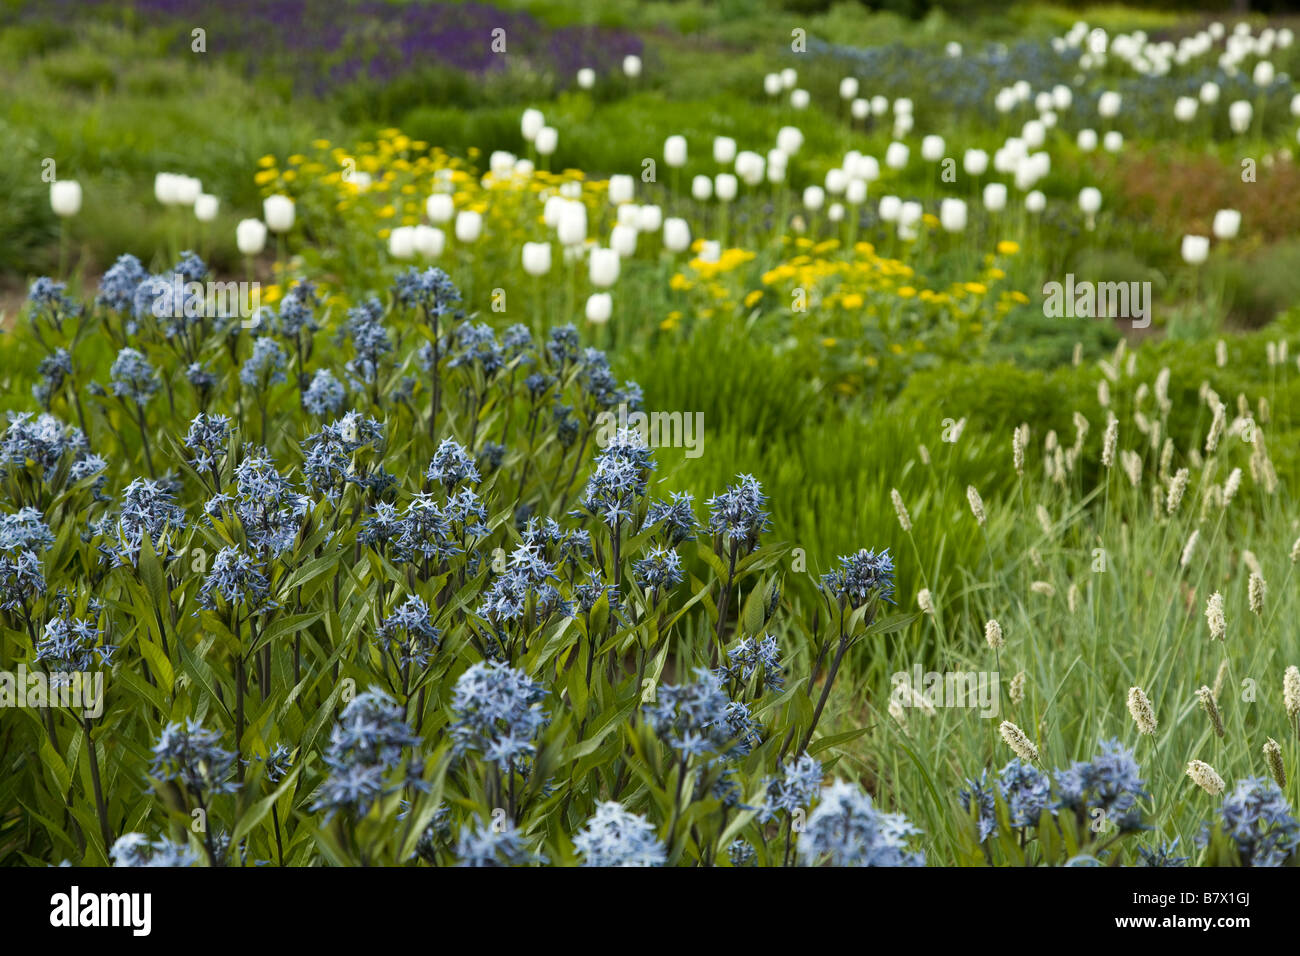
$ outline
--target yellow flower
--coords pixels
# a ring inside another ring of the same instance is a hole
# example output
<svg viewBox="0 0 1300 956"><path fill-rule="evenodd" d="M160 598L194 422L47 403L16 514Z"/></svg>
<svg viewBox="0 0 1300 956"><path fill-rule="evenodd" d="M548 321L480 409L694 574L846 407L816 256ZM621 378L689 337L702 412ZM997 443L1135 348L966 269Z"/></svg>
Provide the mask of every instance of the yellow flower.
<svg viewBox="0 0 1300 956"><path fill-rule="evenodd" d="M1030 300L1023 292L1017 291L1012 291L1010 294L1010 298L1019 304L1028 304Z"/></svg>
<svg viewBox="0 0 1300 956"><path fill-rule="evenodd" d="M867 356L864 361L867 366L874 368L879 365L879 360L874 356Z"/></svg>
<svg viewBox="0 0 1300 956"><path fill-rule="evenodd" d="M1005 277L1006 273L1002 269L996 268L991 268L988 273L989 278L993 280L999 280Z"/></svg>
<svg viewBox="0 0 1300 956"><path fill-rule="evenodd" d="M904 350L903 346L896 343L892 343L889 347L892 352L897 355L903 354Z"/></svg>
<svg viewBox="0 0 1300 956"><path fill-rule="evenodd" d="M910 286L903 286L897 290L898 297L906 299L911 298L917 295L917 290Z"/></svg>
<svg viewBox="0 0 1300 956"><path fill-rule="evenodd" d="M331 145L329 140L321 138L313 141L311 145L316 149L321 150L329 149Z"/></svg>
<svg viewBox="0 0 1300 956"><path fill-rule="evenodd" d="M261 300L269 304L277 302L281 297L282 293L281 286L277 284L271 284L264 287L261 291Z"/></svg>
<svg viewBox="0 0 1300 956"><path fill-rule="evenodd" d="M847 309L858 309L862 307L864 303L864 299L862 295L855 293L851 293L844 296L842 300L843 307Z"/></svg>
<svg viewBox="0 0 1300 956"><path fill-rule="evenodd" d="M264 168L269 167L274 167L277 161L275 156L271 154L268 154L261 157L257 162L258 165Z"/></svg>
<svg viewBox="0 0 1300 956"><path fill-rule="evenodd" d="M1014 255L1019 252L1020 247L1017 242L1009 240L998 241L997 248L998 254L1009 255Z"/></svg>
<svg viewBox="0 0 1300 956"><path fill-rule="evenodd" d="M965 290L973 294L982 295L987 292L987 287L981 283L975 282L968 282L964 284Z"/></svg>
<svg viewBox="0 0 1300 956"><path fill-rule="evenodd" d="M275 180L279 175L277 169L272 168L261 170L254 175L254 182L259 185L265 185Z"/></svg>
<svg viewBox="0 0 1300 956"><path fill-rule="evenodd" d="M833 337L827 337L822 339L821 344L825 347L829 348L834 347L837 343L837 339Z"/></svg>
<svg viewBox="0 0 1300 956"><path fill-rule="evenodd" d="M691 288L692 284L680 273L676 273L670 280L670 288L675 291L683 291Z"/></svg>
<svg viewBox="0 0 1300 956"><path fill-rule="evenodd" d="M752 308L755 304L761 300L764 294L763 290L754 290L745 296L744 303L747 308Z"/></svg>

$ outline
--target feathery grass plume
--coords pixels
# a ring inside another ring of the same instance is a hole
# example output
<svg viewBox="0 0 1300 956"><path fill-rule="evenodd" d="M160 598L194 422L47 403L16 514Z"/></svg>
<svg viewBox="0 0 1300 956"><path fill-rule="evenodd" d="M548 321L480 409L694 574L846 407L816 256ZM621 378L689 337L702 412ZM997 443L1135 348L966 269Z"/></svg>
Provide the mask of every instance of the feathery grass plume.
<svg viewBox="0 0 1300 956"><path fill-rule="evenodd" d="M1168 390L1171 374L1169 367L1162 367L1157 374L1154 386L1154 392L1158 408L1163 413L1168 413L1173 406L1168 394Z"/></svg>
<svg viewBox="0 0 1300 956"><path fill-rule="evenodd" d="M1153 420L1151 423L1151 431L1148 433L1150 449L1154 451L1160 449L1162 425L1160 420Z"/></svg>
<svg viewBox="0 0 1300 956"><path fill-rule="evenodd" d="M918 446L918 454L922 464L929 466L931 463L931 458L927 448L923 444Z"/></svg>
<svg viewBox="0 0 1300 956"><path fill-rule="evenodd" d="M1067 590L1067 606L1070 614L1072 615L1076 613L1078 607L1080 596L1080 591L1076 583L1072 582Z"/></svg>
<svg viewBox="0 0 1300 956"><path fill-rule="evenodd" d="M1052 521L1049 511L1041 504L1036 504L1036 515L1045 536L1052 537Z"/></svg>
<svg viewBox="0 0 1300 956"><path fill-rule="evenodd" d="M1242 549L1241 554L1241 560L1253 574L1263 577L1262 567L1253 551L1249 549Z"/></svg>
<svg viewBox="0 0 1300 956"><path fill-rule="evenodd" d="M1036 762L1039 758L1039 753L1035 745L1017 725L1009 721L1003 721L1000 726L1000 733L1004 740L1021 759L1031 762Z"/></svg>
<svg viewBox="0 0 1300 956"><path fill-rule="evenodd" d="M935 615L935 607L931 591L927 588L922 588L917 595L917 602L922 612L931 616Z"/></svg>
<svg viewBox="0 0 1300 956"><path fill-rule="evenodd" d="M907 728L906 712L902 705L897 701L891 698L888 705L888 712L905 733Z"/></svg>
<svg viewBox="0 0 1300 956"><path fill-rule="evenodd" d="M1222 640L1226 637L1226 620L1222 593L1215 591L1207 601L1205 614L1210 631L1211 639Z"/></svg>
<svg viewBox="0 0 1300 956"><path fill-rule="evenodd" d="M1195 784L1214 797L1221 794L1225 787L1224 779L1209 764L1197 759L1193 759L1188 763L1186 772Z"/></svg>
<svg viewBox="0 0 1300 956"><path fill-rule="evenodd" d="M1222 739L1225 735L1225 731L1214 693L1209 687L1204 685L1196 691L1197 696L1202 707L1210 721L1217 735Z"/></svg>
<svg viewBox="0 0 1300 956"><path fill-rule="evenodd" d="M973 485L968 485L966 493L972 514L981 528L986 522L986 514L983 501L978 492Z"/></svg>
<svg viewBox="0 0 1300 956"><path fill-rule="evenodd" d="M1030 588L1033 593L1048 597L1053 597L1056 593L1056 588L1049 582L1040 580L1032 582Z"/></svg>
<svg viewBox="0 0 1300 956"><path fill-rule="evenodd" d="M1227 344L1223 339L1219 339L1216 343L1215 349L1216 363L1217 367L1222 368L1226 366L1228 359Z"/></svg>
<svg viewBox="0 0 1300 956"><path fill-rule="evenodd" d="M1121 465L1133 488L1137 488L1140 483L1142 475L1143 463L1141 456L1131 450L1125 449L1120 452Z"/></svg>
<svg viewBox="0 0 1300 956"><path fill-rule="evenodd" d="M1283 699L1287 715L1294 721L1300 713L1300 669L1294 665L1290 665L1285 669L1283 683Z"/></svg>
<svg viewBox="0 0 1300 956"><path fill-rule="evenodd" d="M1025 672L1021 669L1013 678L1010 684L1009 691L1009 696L1012 703L1018 705L1023 702L1025 693L1026 677Z"/></svg>
<svg viewBox="0 0 1300 956"><path fill-rule="evenodd" d="M1117 444L1119 420L1113 413L1108 412L1107 423L1103 438L1102 459L1103 467L1109 469L1113 466Z"/></svg>
<svg viewBox="0 0 1300 956"><path fill-rule="evenodd" d="M1208 518L1212 508L1223 509L1223 491L1222 486L1216 483L1205 484L1203 495L1199 520L1203 522Z"/></svg>
<svg viewBox="0 0 1300 956"><path fill-rule="evenodd" d="M1151 703L1145 692L1139 686L1133 686L1128 690L1127 706L1140 734L1149 735L1154 735L1157 729L1158 723Z"/></svg>
<svg viewBox="0 0 1300 956"><path fill-rule="evenodd" d="M1090 423L1084 415L1076 410L1073 412L1072 421L1076 429L1076 447L1081 447L1090 428Z"/></svg>
<svg viewBox="0 0 1300 956"><path fill-rule="evenodd" d="M1000 623L995 619L989 619L985 625L985 638L990 649L997 650L1003 647L1005 643L1003 632Z"/></svg>
<svg viewBox="0 0 1300 956"><path fill-rule="evenodd" d="M1212 423L1204 447L1206 455L1211 455L1217 450L1218 444L1223 435L1226 424L1226 407L1223 403L1219 402L1214 406Z"/></svg>
<svg viewBox="0 0 1300 956"><path fill-rule="evenodd" d="M1290 552L1289 558L1292 563L1297 563L1300 559L1300 537L1298 537L1294 543Z"/></svg>
<svg viewBox="0 0 1300 956"><path fill-rule="evenodd" d="M1243 474L1241 468L1234 468L1230 473L1224 483L1222 495L1222 506L1225 510L1239 489L1242 481Z"/></svg>
<svg viewBox="0 0 1300 956"><path fill-rule="evenodd" d="M1280 788L1286 788L1286 778L1281 747L1276 740L1268 737L1262 751L1271 774Z"/></svg>
<svg viewBox="0 0 1300 956"><path fill-rule="evenodd" d="M1077 367L1081 366L1083 355L1083 346L1081 342L1075 342L1072 353L1072 366Z"/></svg>
<svg viewBox="0 0 1300 956"><path fill-rule="evenodd" d="M1275 342L1270 341L1266 343L1266 361L1268 366L1272 367L1277 365L1277 350Z"/></svg>
<svg viewBox="0 0 1300 956"><path fill-rule="evenodd" d="M1059 444L1057 434L1055 430L1049 430L1046 434L1044 441L1044 449L1047 454L1054 452L1058 448Z"/></svg>
<svg viewBox="0 0 1300 956"><path fill-rule="evenodd" d="M1259 420L1261 424L1268 424L1271 419L1270 406L1266 397L1260 396L1257 401L1257 411Z"/></svg>
<svg viewBox="0 0 1300 956"><path fill-rule="evenodd" d="M1264 600L1267 590L1266 582L1260 574L1252 572L1248 583L1248 594L1250 610L1257 616L1261 616L1264 609Z"/></svg>
<svg viewBox="0 0 1300 956"><path fill-rule="evenodd" d="M1110 382L1117 382L1119 377L1119 371L1108 361L1103 359L1098 361L1098 367Z"/></svg>
<svg viewBox="0 0 1300 956"><path fill-rule="evenodd" d="M1185 468L1180 468L1171 479L1166 500L1166 511L1170 516L1177 510L1186 489L1189 478L1189 471Z"/></svg>
<svg viewBox="0 0 1300 956"><path fill-rule="evenodd" d="M1040 553L1037 548L1031 547L1028 551L1028 555L1032 564L1038 569L1042 569L1045 566Z"/></svg>
<svg viewBox="0 0 1300 956"><path fill-rule="evenodd" d="M1229 671L1229 661L1225 658L1221 662L1217 672L1213 688L1213 695L1217 703L1221 697L1221 693L1224 687Z"/></svg>
<svg viewBox="0 0 1300 956"><path fill-rule="evenodd" d="M1249 402L1244 393L1239 393L1236 399L1239 417L1244 419L1251 417Z"/></svg>
<svg viewBox="0 0 1300 956"><path fill-rule="evenodd" d="M1180 567L1186 569L1192 557L1196 545L1199 538L1199 529L1194 529L1186 542L1180 558Z"/></svg>
<svg viewBox="0 0 1300 956"><path fill-rule="evenodd" d="M1024 443L1021 430L1023 426L1018 426L1013 432L1012 442L1013 464L1017 475L1023 475L1024 467Z"/></svg>
<svg viewBox="0 0 1300 956"><path fill-rule="evenodd" d="M1067 472L1064 453L1060 446L1053 450L1052 457L1052 478L1055 483L1063 486L1066 484Z"/></svg>
<svg viewBox="0 0 1300 956"><path fill-rule="evenodd" d="M1097 390L1098 404L1105 409L1109 407L1111 398L1110 394L1109 383L1104 379L1098 381Z"/></svg>
<svg viewBox="0 0 1300 956"><path fill-rule="evenodd" d="M1166 437L1162 447L1158 465L1158 476L1163 480L1168 478L1172 466L1173 456L1175 448L1172 439Z"/></svg>
<svg viewBox="0 0 1300 956"><path fill-rule="evenodd" d="M897 489L891 489L891 499L902 530L906 533L910 533L912 529L912 524L909 514L901 496Z"/></svg>

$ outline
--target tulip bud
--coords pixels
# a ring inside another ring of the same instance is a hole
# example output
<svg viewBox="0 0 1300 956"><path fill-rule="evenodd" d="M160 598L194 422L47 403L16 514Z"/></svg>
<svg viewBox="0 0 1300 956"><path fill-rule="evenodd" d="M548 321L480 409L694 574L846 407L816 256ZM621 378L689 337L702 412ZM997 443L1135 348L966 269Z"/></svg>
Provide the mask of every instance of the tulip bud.
<svg viewBox="0 0 1300 956"><path fill-rule="evenodd" d="M82 202L82 190L79 182L72 180L53 181L50 190L50 197L51 207L56 216L67 218L77 215L80 210Z"/></svg>
<svg viewBox="0 0 1300 956"><path fill-rule="evenodd" d="M236 244L240 253L245 256L251 256L258 255L264 250L267 236L267 227L261 221L254 219L245 219L238 223L236 230Z"/></svg>

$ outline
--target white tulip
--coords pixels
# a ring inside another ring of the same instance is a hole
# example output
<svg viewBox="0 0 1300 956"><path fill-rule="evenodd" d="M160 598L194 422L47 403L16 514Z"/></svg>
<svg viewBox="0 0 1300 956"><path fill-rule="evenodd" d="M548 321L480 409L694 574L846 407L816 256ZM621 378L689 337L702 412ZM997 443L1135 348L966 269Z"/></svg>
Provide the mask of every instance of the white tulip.
<svg viewBox="0 0 1300 956"><path fill-rule="evenodd" d="M155 175L155 196L158 202L164 205L174 205L178 203L178 181L181 177L172 173L160 172Z"/></svg>
<svg viewBox="0 0 1300 956"><path fill-rule="evenodd" d="M721 165L727 165L734 161L737 150L736 142L733 138L722 136L714 138L713 147L713 157L715 162Z"/></svg>
<svg viewBox="0 0 1300 956"><path fill-rule="evenodd" d="M1191 265L1200 265L1206 261L1209 251L1210 241L1208 237L1196 235L1186 235L1182 238L1181 255L1184 261Z"/></svg>
<svg viewBox="0 0 1300 956"><path fill-rule="evenodd" d="M1035 95L1034 102L1034 108L1036 112L1041 113L1048 111L1052 108L1053 103L1052 94L1046 90Z"/></svg>
<svg viewBox="0 0 1300 956"><path fill-rule="evenodd" d="M893 136L896 138L902 138L909 134L914 128L914 118L911 113L896 116L893 127Z"/></svg>
<svg viewBox="0 0 1300 956"><path fill-rule="evenodd" d="M845 199L850 205L857 206L865 202L868 190L867 183L860 179L850 179L846 187L845 194Z"/></svg>
<svg viewBox="0 0 1300 956"><path fill-rule="evenodd" d="M540 156L550 156L556 151L558 144L558 132L554 127L545 126L539 130L533 145Z"/></svg>
<svg viewBox="0 0 1300 956"><path fill-rule="evenodd" d="M1108 152L1117 153L1122 149L1123 143L1123 137L1120 132L1113 130L1107 132L1103 137L1103 149Z"/></svg>
<svg viewBox="0 0 1300 956"><path fill-rule="evenodd" d="M835 223L842 222L845 212L843 205L837 202L830 205L827 212L828 220Z"/></svg>
<svg viewBox="0 0 1300 956"><path fill-rule="evenodd" d="M51 208L57 217L66 218L77 215L82 205L82 189L78 181L72 180L63 180L51 183L50 192L50 198Z"/></svg>
<svg viewBox="0 0 1300 956"><path fill-rule="evenodd" d="M680 168L686 165L687 159L687 142L682 135L673 135L666 139L664 147L664 161L670 168Z"/></svg>
<svg viewBox="0 0 1300 956"><path fill-rule="evenodd" d="M1110 91L1105 91L1100 96L1098 102L1098 112L1101 117L1106 118L1113 118L1119 114L1122 103L1122 97L1118 92Z"/></svg>
<svg viewBox="0 0 1300 956"><path fill-rule="evenodd" d="M989 157L986 151L978 149L967 149L963 157L963 168L968 175L975 177L982 176L987 170L989 163Z"/></svg>
<svg viewBox="0 0 1300 956"><path fill-rule="evenodd" d="M508 151L498 150L492 152L489 158L489 169L492 175L499 179L507 178L511 175L517 157Z"/></svg>
<svg viewBox="0 0 1300 956"><path fill-rule="evenodd" d="M923 213L923 208L920 202L913 201L902 202L899 211L898 222L901 227L908 228L915 226L921 220Z"/></svg>
<svg viewBox="0 0 1300 956"><path fill-rule="evenodd" d="M558 238L562 245L569 247L581 246L587 238L587 212L586 207L582 202L575 200L567 200L560 212L556 228Z"/></svg>
<svg viewBox="0 0 1300 956"><path fill-rule="evenodd" d="M1081 210L1085 215L1092 216L1096 214L1100 209L1102 204L1102 196L1099 190L1094 187L1084 187L1080 192L1078 199L1078 203Z"/></svg>
<svg viewBox="0 0 1300 956"><path fill-rule="evenodd" d="M610 177L608 184L608 193L610 202L616 205L622 203L631 201L634 194L634 181L632 176L625 174L615 174Z"/></svg>
<svg viewBox="0 0 1300 956"><path fill-rule="evenodd" d="M1046 203L1046 197L1041 191L1033 190L1025 197L1025 206L1027 211L1032 214L1036 214L1040 213L1045 209Z"/></svg>
<svg viewBox="0 0 1300 956"><path fill-rule="evenodd" d="M1198 102L1194 97L1182 96L1177 99L1174 106L1174 118L1180 122L1186 123L1190 122L1195 118L1198 107Z"/></svg>
<svg viewBox="0 0 1300 956"><path fill-rule="evenodd" d="M738 182L736 177L729 173L719 173L715 179L714 190L718 199L723 202L730 202L735 199L738 191Z"/></svg>
<svg viewBox="0 0 1300 956"><path fill-rule="evenodd" d="M855 77L846 77L841 80L839 87L839 94L842 100L853 100L858 96L859 88L859 80Z"/></svg>
<svg viewBox="0 0 1300 956"><path fill-rule="evenodd" d="M640 212L641 207L634 203L626 203L617 207L616 224L628 226L635 228Z"/></svg>
<svg viewBox="0 0 1300 956"><path fill-rule="evenodd" d="M784 89L793 89L797 81L797 71L793 68L787 67L780 72L780 80Z"/></svg>
<svg viewBox="0 0 1300 956"><path fill-rule="evenodd" d="M1056 127L1058 123L1058 117L1056 112L1050 110L1041 113L1039 118L1045 128L1050 130Z"/></svg>
<svg viewBox="0 0 1300 956"><path fill-rule="evenodd" d="M888 112L890 105L889 100L882 95L878 95L872 97L870 101L872 114L877 116L881 116Z"/></svg>
<svg viewBox="0 0 1300 956"><path fill-rule="evenodd" d="M955 198L944 198L940 205L940 222L943 229L948 232L953 233L961 232L966 228L968 216L967 205L963 200Z"/></svg>
<svg viewBox="0 0 1300 956"><path fill-rule="evenodd" d="M1216 212L1213 222L1213 235L1220 240L1231 240L1237 237L1241 223L1241 214L1238 210L1228 209L1221 209Z"/></svg>
<svg viewBox="0 0 1300 956"><path fill-rule="evenodd" d="M757 185L763 181L765 164L762 156L752 151L742 151L736 155L735 168L738 175L745 183L751 186Z"/></svg>
<svg viewBox="0 0 1300 956"><path fill-rule="evenodd" d="M452 196L445 193L433 193L426 201L426 213L431 222L438 224L449 223L455 214L455 209Z"/></svg>
<svg viewBox="0 0 1300 956"><path fill-rule="evenodd" d="M777 146L788 158L797 154L804 141L803 133L796 127L784 126L777 133Z"/></svg>
<svg viewBox="0 0 1300 956"><path fill-rule="evenodd" d="M1031 120L1026 122L1022 130L1022 137L1026 145L1030 149L1036 149L1042 146L1045 141L1046 135L1046 126L1039 120Z"/></svg>
<svg viewBox="0 0 1300 956"><path fill-rule="evenodd" d="M885 156L885 165L892 169L900 170L906 167L909 156L909 150L906 145L897 141L893 141L887 148Z"/></svg>
<svg viewBox="0 0 1300 956"><path fill-rule="evenodd" d="M215 195L204 193L195 199L194 210L196 218L202 222L209 222L214 221L218 213L219 201Z"/></svg>
<svg viewBox="0 0 1300 956"><path fill-rule="evenodd" d="M1228 113L1230 125L1234 133L1241 134L1246 132L1250 126L1253 115L1253 106L1249 101L1239 100L1230 104Z"/></svg>
<svg viewBox="0 0 1300 956"><path fill-rule="evenodd" d="M1072 104L1072 92L1070 88L1062 84L1057 84L1051 92L1051 101L1054 109L1060 111L1064 111L1070 108Z"/></svg>
<svg viewBox="0 0 1300 956"><path fill-rule="evenodd" d="M626 76L630 78L636 78L640 76L642 71L642 62L640 57L635 55L629 54L623 59L623 71Z"/></svg>
<svg viewBox="0 0 1300 956"><path fill-rule="evenodd" d="M1300 116L1300 93L1296 93L1293 97L1290 103L1290 111L1293 116Z"/></svg>
<svg viewBox="0 0 1300 956"><path fill-rule="evenodd" d="M521 133L524 140L530 142L535 140L539 131L546 125L544 115L541 111L534 108L529 108L524 111L521 118Z"/></svg>
<svg viewBox="0 0 1300 956"><path fill-rule="evenodd" d="M911 99L903 97L895 100L893 104L893 110L896 115L912 115L913 111L913 104Z"/></svg>
<svg viewBox="0 0 1300 956"><path fill-rule="evenodd" d="M414 228L409 226L395 227L390 233L388 245L390 255L395 259L408 260L414 257L415 251L415 243Z"/></svg>
<svg viewBox="0 0 1300 956"><path fill-rule="evenodd" d="M636 250L637 234L635 227L628 225L617 225L612 228L610 239L610 247L622 258L628 258L634 255Z"/></svg>
<svg viewBox="0 0 1300 956"><path fill-rule="evenodd" d="M662 225L663 219L661 207L653 204L641 205L635 226L639 232L646 233L658 232Z"/></svg>
<svg viewBox="0 0 1300 956"><path fill-rule="evenodd" d="M942 136L932 134L924 137L922 141L921 150L921 154L923 159L929 162L937 162L944 157L945 147L945 143Z"/></svg>
<svg viewBox="0 0 1300 956"><path fill-rule="evenodd" d="M586 319L593 324L604 324L608 322L612 314L612 296L608 293L594 293L588 297L585 308Z"/></svg>
<svg viewBox="0 0 1300 956"><path fill-rule="evenodd" d="M522 265L525 272L529 275L537 277L546 275L550 272L552 265L552 252L551 245L546 242L525 242L522 251Z"/></svg>
<svg viewBox="0 0 1300 956"><path fill-rule="evenodd" d="M1007 187L1001 183L988 183L983 189L983 202L986 209L991 212L999 212L1005 209L1007 201Z"/></svg>
<svg viewBox="0 0 1300 956"><path fill-rule="evenodd" d="M263 205L264 219L267 226L272 232L281 233L289 231L293 226L295 219L295 203L290 197L278 194L266 198Z"/></svg>
<svg viewBox="0 0 1300 956"><path fill-rule="evenodd" d="M1020 102L1027 102L1031 96L1032 88L1029 82L1025 80L1018 80L1013 84L1012 89Z"/></svg>
<svg viewBox="0 0 1300 956"><path fill-rule="evenodd" d="M814 185L809 185L803 192L802 200L805 207L809 210L815 212L821 208L825 199L825 192L821 187Z"/></svg>
<svg viewBox="0 0 1300 956"><path fill-rule="evenodd" d="M577 81L580 88L588 90L594 88L596 77L594 70L587 68L581 68L577 73Z"/></svg>
<svg viewBox="0 0 1300 956"><path fill-rule="evenodd" d="M240 253L245 256L252 256L260 254L265 247L267 235L267 227L260 220L252 219L246 219L239 222L236 229L236 244Z"/></svg>
<svg viewBox="0 0 1300 956"><path fill-rule="evenodd" d="M790 104L795 110L804 110L810 105L810 95L808 91L803 89L796 89L791 92Z"/></svg>
<svg viewBox="0 0 1300 956"><path fill-rule="evenodd" d="M782 88L781 77L775 73L769 73L764 78L764 92L770 97L774 97L780 94Z"/></svg>
<svg viewBox="0 0 1300 956"><path fill-rule="evenodd" d="M480 237L482 229L482 215L474 210L463 210L457 213L455 224L455 235L458 241L466 243L476 242Z"/></svg>
<svg viewBox="0 0 1300 956"><path fill-rule="evenodd" d="M826 192L832 195L837 196L842 195L847 187L849 177L842 168L833 168L827 171L824 182Z"/></svg>
<svg viewBox="0 0 1300 956"><path fill-rule="evenodd" d="M663 243L665 248L672 252L681 252L689 248L691 242L689 225L683 218L671 217L664 220L663 227Z"/></svg>
<svg viewBox="0 0 1300 956"><path fill-rule="evenodd" d="M181 176L176 178L176 191L175 196L176 204L191 207L202 192L202 182L196 178L187 176Z"/></svg>
<svg viewBox="0 0 1300 956"><path fill-rule="evenodd" d="M945 53L949 58L956 59L961 57L962 53L962 45L955 41L949 41L945 47Z"/></svg>
<svg viewBox="0 0 1300 956"><path fill-rule="evenodd" d="M708 176L700 175L696 175L692 181L692 197L698 201L706 201L711 198L713 190L713 185L712 181Z"/></svg>
<svg viewBox="0 0 1300 956"><path fill-rule="evenodd" d="M1079 149L1084 152L1091 152L1096 150L1099 144L1099 139L1096 132L1088 127L1079 131L1077 138L1077 144Z"/></svg>
<svg viewBox="0 0 1300 956"><path fill-rule="evenodd" d="M874 156L864 155L856 160L854 168L852 172L854 176L863 180L868 183L877 181L880 177L880 167L879 162Z"/></svg>
<svg viewBox="0 0 1300 956"><path fill-rule="evenodd" d="M888 195L881 198L878 205L878 215L881 220L887 222L897 222L901 211L902 201L899 197L892 195Z"/></svg>
<svg viewBox="0 0 1300 956"><path fill-rule="evenodd" d="M870 103L867 99L861 98L857 98L852 101L850 105L850 112L852 117L856 120L865 120L870 113Z"/></svg>
<svg viewBox="0 0 1300 956"><path fill-rule="evenodd" d="M421 224L414 227L414 245L416 253L425 258L438 258L445 249L445 233L440 229L430 226Z"/></svg>
<svg viewBox="0 0 1300 956"><path fill-rule="evenodd" d="M1019 101L1014 91L1008 88L1003 88L995 95L994 102L995 109L1002 114L1007 114L1017 106Z"/></svg>
<svg viewBox="0 0 1300 956"><path fill-rule="evenodd" d="M619 254L614 249L596 247L591 250L589 261L589 277L592 285L598 288L607 288L613 285L618 278L620 269L619 265L620 259Z"/></svg>
<svg viewBox="0 0 1300 956"><path fill-rule="evenodd" d="M1275 78L1275 69L1272 63L1267 60L1261 60L1255 64L1252 76L1253 82L1258 86L1268 86L1272 84Z"/></svg>
<svg viewBox="0 0 1300 956"><path fill-rule="evenodd" d="M1220 87L1214 82L1208 81L1203 83L1199 91L1199 98L1202 103L1207 105L1211 105L1217 102L1220 96Z"/></svg>
<svg viewBox="0 0 1300 956"><path fill-rule="evenodd" d="M513 172L514 176L525 179L530 178L534 173L536 168L534 163L530 160L525 158L520 158L514 163Z"/></svg>

